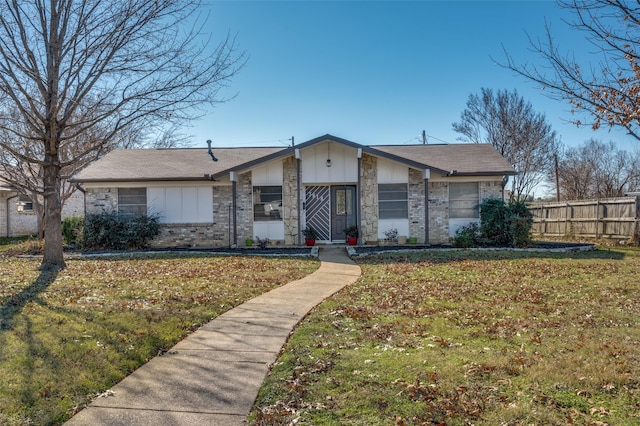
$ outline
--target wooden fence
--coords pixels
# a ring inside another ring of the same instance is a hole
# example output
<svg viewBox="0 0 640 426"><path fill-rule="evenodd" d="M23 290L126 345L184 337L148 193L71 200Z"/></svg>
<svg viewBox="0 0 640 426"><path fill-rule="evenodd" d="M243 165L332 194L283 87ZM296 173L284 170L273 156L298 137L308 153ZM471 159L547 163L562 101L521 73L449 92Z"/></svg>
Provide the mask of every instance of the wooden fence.
<svg viewBox="0 0 640 426"><path fill-rule="evenodd" d="M558 202L541 202L527 203L534 216L532 234L539 236L554 236L625 239L636 244L640 243L640 197L636 196L615 198Z"/></svg>

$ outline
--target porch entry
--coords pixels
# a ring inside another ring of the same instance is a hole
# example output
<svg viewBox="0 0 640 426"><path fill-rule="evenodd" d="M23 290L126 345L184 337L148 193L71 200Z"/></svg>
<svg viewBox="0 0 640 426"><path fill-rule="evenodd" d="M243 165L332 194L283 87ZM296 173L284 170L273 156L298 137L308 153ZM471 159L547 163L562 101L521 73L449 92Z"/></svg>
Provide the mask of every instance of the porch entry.
<svg viewBox="0 0 640 426"><path fill-rule="evenodd" d="M306 225L314 228L319 234L319 240L329 241L340 240L344 241L346 237L343 230L350 226L356 225L356 185L333 185L331 186L306 186L306 193L305 201L306 213Z"/></svg>

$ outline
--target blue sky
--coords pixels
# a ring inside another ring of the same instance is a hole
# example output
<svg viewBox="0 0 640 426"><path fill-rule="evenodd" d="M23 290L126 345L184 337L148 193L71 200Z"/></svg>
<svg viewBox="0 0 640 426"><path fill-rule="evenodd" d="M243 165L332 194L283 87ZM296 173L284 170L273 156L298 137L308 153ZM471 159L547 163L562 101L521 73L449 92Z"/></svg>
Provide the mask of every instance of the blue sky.
<svg viewBox="0 0 640 426"><path fill-rule="evenodd" d="M503 46L520 62L542 63L540 59L529 51L527 33L533 38L544 38L545 19L550 24L561 50L573 53L585 61L597 60L585 43L583 35L567 28L562 19L570 16L551 1L279 1L205 1L204 14L208 13L207 28L218 41L228 33L237 34L238 47L248 55L248 63L222 94L236 98L220 105L184 132L193 135L194 146L203 146L208 138L218 146L284 146L292 135L297 143L328 133L365 145L419 143L422 130L426 131L429 143L456 143L459 135L452 130L452 123L458 121L469 95L483 88L517 90L536 110L544 114L567 146L575 146L592 137L616 141L621 148L632 149L637 143L620 131L593 131L588 127L579 128L566 122L571 117L569 104L549 99L531 82L497 65L494 60L504 60Z"/></svg>

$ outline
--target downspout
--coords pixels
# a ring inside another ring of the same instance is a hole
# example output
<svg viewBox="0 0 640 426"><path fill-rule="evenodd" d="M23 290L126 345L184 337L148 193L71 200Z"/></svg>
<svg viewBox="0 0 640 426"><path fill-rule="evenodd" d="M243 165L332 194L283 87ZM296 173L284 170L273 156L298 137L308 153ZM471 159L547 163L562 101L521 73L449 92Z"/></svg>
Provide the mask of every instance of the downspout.
<svg viewBox="0 0 640 426"><path fill-rule="evenodd" d="M424 174L424 193L425 203L424 207L425 211L425 244L430 246L429 229L429 187L430 169L425 169Z"/></svg>
<svg viewBox="0 0 640 426"><path fill-rule="evenodd" d="M81 187L80 183L75 183L75 188L80 191L83 195L83 241L85 240L86 234L86 217L87 213L86 196L86 191L85 189Z"/></svg>
<svg viewBox="0 0 640 426"><path fill-rule="evenodd" d="M233 230L233 243L237 248L237 202L236 198L237 194L237 176L235 172L230 172L230 178L232 182L232 210L233 226L232 224Z"/></svg>
<svg viewBox="0 0 640 426"><path fill-rule="evenodd" d="M7 198L6 203L6 237L10 237L10 200L19 197L19 193L15 195Z"/></svg>
<svg viewBox="0 0 640 426"><path fill-rule="evenodd" d="M80 191L83 195L83 216L86 217L86 212L87 214L86 207L86 191L85 189L81 187L80 183L76 183L75 186L76 189Z"/></svg>
<svg viewBox="0 0 640 426"><path fill-rule="evenodd" d="M300 175L301 169L301 162L300 153L299 149L295 149L296 168L297 192L297 245L302 245L301 230L302 221L301 206L301 179ZM293 136L292 138L292 144L293 142Z"/></svg>
<svg viewBox="0 0 640 426"><path fill-rule="evenodd" d="M358 148L357 155L357 184L356 189L357 217L358 239L358 244L362 244L363 239L362 224L362 215L361 208L362 210L361 201L361 168L362 152L362 148Z"/></svg>

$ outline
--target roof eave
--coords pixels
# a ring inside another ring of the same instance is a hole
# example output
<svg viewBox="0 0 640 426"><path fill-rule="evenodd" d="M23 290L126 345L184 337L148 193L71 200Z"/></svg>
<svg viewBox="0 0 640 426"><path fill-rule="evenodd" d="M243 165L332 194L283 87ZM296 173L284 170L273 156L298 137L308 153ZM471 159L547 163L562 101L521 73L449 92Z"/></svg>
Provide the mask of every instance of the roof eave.
<svg viewBox="0 0 640 426"><path fill-rule="evenodd" d="M118 178L105 178L101 179L97 178L81 179L75 178L71 178L68 182L75 183L103 183L101 182L110 183L133 182L156 182L169 181L173 182L184 181L209 181L214 180L213 176L209 176L203 175L203 177L182 177L160 178L132 178L128 179Z"/></svg>

